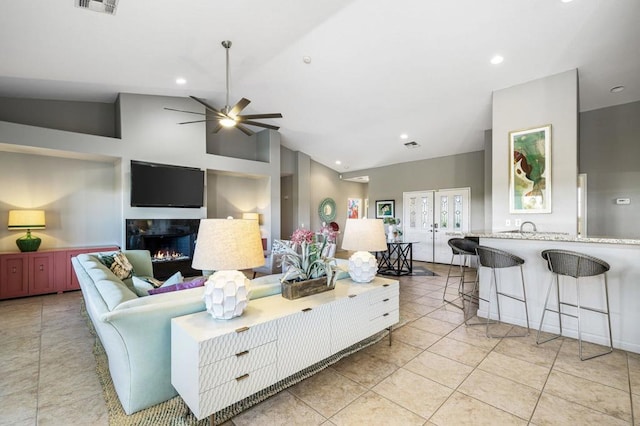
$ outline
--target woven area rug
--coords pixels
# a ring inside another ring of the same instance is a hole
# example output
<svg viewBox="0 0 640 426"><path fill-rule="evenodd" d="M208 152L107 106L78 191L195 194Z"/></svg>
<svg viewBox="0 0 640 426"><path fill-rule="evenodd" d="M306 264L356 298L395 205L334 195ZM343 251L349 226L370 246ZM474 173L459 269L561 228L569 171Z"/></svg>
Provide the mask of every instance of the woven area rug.
<svg viewBox="0 0 640 426"><path fill-rule="evenodd" d="M108 410L109 418L109 424L113 426L177 426L208 425L210 420L206 419L198 421L188 408L180 396L175 397L170 400L140 411L130 415L126 415L120 403L110 376L107 356L88 316L86 316L90 328L95 337L94 353L96 360L96 370L103 389L103 393ZM383 339L388 335L388 331L382 331L361 342L346 349L253 395L216 413L215 418L215 424L220 424L228 420L254 405L259 403L281 391L313 375L343 358ZM394 330L408 322L401 317L399 323L393 326Z"/></svg>

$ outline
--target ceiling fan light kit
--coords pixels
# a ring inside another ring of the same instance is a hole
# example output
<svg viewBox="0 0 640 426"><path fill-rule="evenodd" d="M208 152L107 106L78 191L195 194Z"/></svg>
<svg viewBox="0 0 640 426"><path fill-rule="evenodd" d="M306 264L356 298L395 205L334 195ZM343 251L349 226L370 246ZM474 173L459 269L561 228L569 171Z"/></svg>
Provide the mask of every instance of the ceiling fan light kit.
<svg viewBox="0 0 640 426"><path fill-rule="evenodd" d="M213 121L217 121L217 126L213 129L212 133L217 133L222 128L229 128L234 127L243 132L245 135L250 136L254 134L252 130L246 127L247 125L269 129L278 130L279 126L272 125L255 121L255 119L274 118L282 118L282 114L278 113L252 114L243 115L239 114L248 106L251 101L245 98L241 98L232 108L229 104L230 85L229 70L229 50L232 44L230 40L226 40L221 42L226 51L226 102L223 108L217 109L203 100L194 96L189 97L204 106L206 110L205 113L181 110L165 107L166 110L202 115L206 116L202 120L186 121L177 124L189 124Z"/></svg>

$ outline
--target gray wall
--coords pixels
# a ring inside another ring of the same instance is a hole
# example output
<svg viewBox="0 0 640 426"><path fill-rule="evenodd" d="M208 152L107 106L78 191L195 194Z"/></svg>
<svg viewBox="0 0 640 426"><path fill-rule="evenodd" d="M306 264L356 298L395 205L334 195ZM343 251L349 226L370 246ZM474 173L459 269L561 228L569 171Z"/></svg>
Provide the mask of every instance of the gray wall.
<svg viewBox="0 0 640 426"><path fill-rule="evenodd" d="M7 152L0 152L0 230L0 252L17 251L15 240L26 233L22 231L7 231L8 209L45 209L46 229L32 232L42 238L41 249L68 247L83 245L119 244L118 236L124 224L120 220L118 188L118 166L113 163L81 160Z"/></svg>
<svg viewBox="0 0 640 426"><path fill-rule="evenodd" d="M347 173L343 173L344 177L369 175L368 196L370 206L369 217L375 217L375 200L395 200L396 206L395 216L401 218L403 213L403 192L426 190L432 190L469 187L471 194L471 220L470 229L474 231L484 230L484 151L467 153L426 160L405 163Z"/></svg>
<svg viewBox="0 0 640 426"><path fill-rule="evenodd" d="M110 137L116 137L115 114L115 107L113 103L84 102L29 99L7 98L0 98L0 121L4 121L67 131Z"/></svg>
<svg viewBox="0 0 640 426"><path fill-rule="evenodd" d="M540 231L561 231L577 235L577 161L578 119L578 75L576 69L493 92L492 161L492 230L496 232L515 228L515 219L534 221ZM552 125L551 150L551 196L552 200L551 213L533 214L511 214L509 206L509 164L510 160L509 145L509 132L548 125ZM508 219L510 225L505 224Z"/></svg>
<svg viewBox="0 0 640 426"><path fill-rule="evenodd" d="M580 136L579 167L580 173L587 173L587 236L605 236L625 238L640 238L639 206L640 202L640 101L627 104L585 112L580 115ZM631 198L631 205L615 205L616 198Z"/></svg>

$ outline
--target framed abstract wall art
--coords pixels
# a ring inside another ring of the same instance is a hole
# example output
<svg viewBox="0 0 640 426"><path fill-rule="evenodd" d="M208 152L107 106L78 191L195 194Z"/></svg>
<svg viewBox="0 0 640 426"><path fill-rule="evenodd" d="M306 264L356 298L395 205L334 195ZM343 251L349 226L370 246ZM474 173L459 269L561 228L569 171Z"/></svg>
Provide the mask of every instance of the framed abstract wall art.
<svg viewBox="0 0 640 426"><path fill-rule="evenodd" d="M352 219L358 219L362 217L362 199L348 198L348 205L347 218Z"/></svg>
<svg viewBox="0 0 640 426"><path fill-rule="evenodd" d="M393 218L394 216L395 200L376 200L376 218Z"/></svg>
<svg viewBox="0 0 640 426"><path fill-rule="evenodd" d="M510 147L509 154L510 158L509 185L510 213L551 213L551 125L544 126L525 130L513 131L509 133Z"/></svg>

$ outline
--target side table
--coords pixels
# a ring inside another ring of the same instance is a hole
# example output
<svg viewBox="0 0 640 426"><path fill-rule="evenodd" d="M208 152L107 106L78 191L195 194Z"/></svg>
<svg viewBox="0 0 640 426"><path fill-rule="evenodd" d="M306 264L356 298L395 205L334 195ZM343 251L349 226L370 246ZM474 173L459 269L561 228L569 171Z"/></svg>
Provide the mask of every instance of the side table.
<svg viewBox="0 0 640 426"><path fill-rule="evenodd" d="M376 256L379 264L378 273L384 275L392 275L397 276L408 275L412 273L412 248L413 242L387 242L387 251L376 252Z"/></svg>

